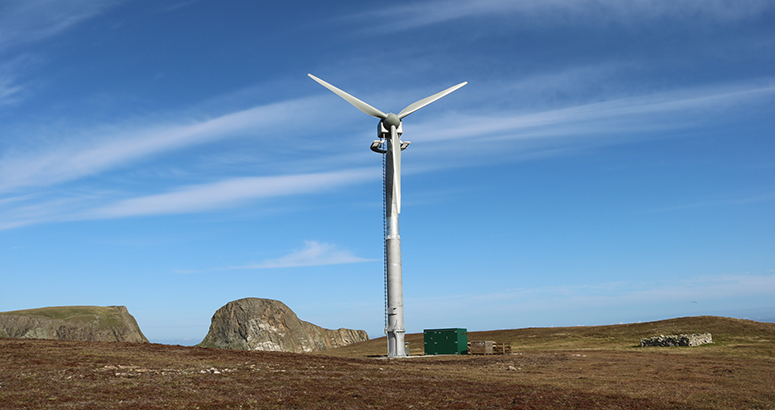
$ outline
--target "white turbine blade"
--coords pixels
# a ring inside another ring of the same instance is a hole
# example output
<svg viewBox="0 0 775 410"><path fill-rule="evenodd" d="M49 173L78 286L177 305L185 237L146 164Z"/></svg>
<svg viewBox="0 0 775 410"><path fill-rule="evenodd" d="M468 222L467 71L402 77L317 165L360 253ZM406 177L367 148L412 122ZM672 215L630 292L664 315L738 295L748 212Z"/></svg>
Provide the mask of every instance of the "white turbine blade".
<svg viewBox="0 0 775 410"><path fill-rule="evenodd" d="M374 117L382 119L387 118L386 114L340 89L311 74L308 74L309 77L338 95L363 112Z"/></svg>
<svg viewBox="0 0 775 410"><path fill-rule="evenodd" d="M391 126L392 159L393 161L393 199L395 197L397 214L400 214L401 210L401 143L395 126Z"/></svg>
<svg viewBox="0 0 775 410"><path fill-rule="evenodd" d="M402 119L412 113L447 95L460 88L467 84L467 82L463 82L438 93L418 101L408 106L401 111L398 115L399 119Z"/></svg>

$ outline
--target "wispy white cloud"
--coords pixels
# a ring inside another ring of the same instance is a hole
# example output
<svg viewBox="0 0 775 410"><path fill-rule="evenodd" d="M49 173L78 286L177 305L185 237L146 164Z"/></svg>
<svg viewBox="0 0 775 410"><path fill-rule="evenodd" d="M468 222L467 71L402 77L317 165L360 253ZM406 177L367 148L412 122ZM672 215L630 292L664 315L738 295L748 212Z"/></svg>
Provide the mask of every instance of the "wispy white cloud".
<svg viewBox="0 0 775 410"><path fill-rule="evenodd" d="M2 60L0 56L0 107L12 105L24 100L30 93L31 84L25 81L24 75L30 71L30 67L36 67L40 62L26 53L13 58Z"/></svg>
<svg viewBox="0 0 775 410"><path fill-rule="evenodd" d="M500 307L506 305L513 311L533 312L570 311L582 305L585 309L651 306L696 302L723 306L723 301L748 298L752 305L775 292L775 274L772 270L762 274L749 273L700 276L671 280L661 280L657 282L639 281L624 281L593 284L511 289L506 289L494 293L478 294L465 294L426 298L418 298L411 303L427 309L442 309L451 305L463 305L477 307L481 310L496 310Z"/></svg>
<svg viewBox="0 0 775 410"><path fill-rule="evenodd" d="M775 274L770 273L766 274L755 274L747 273L698 276L675 281L664 281L656 283L642 282L621 282L589 286L572 287L563 289L566 294L556 294L564 298L568 298L570 303L578 303L587 306L612 306L626 304L644 304L667 303L690 301L698 301L711 302L715 300L727 298L752 297L772 294L775 290Z"/></svg>
<svg viewBox="0 0 775 410"><path fill-rule="evenodd" d="M15 100L17 95L21 92L23 88L11 78L0 76L0 105L5 105L11 103Z"/></svg>
<svg viewBox="0 0 775 410"><path fill-rule="evenodd" d="M156 155L227 138L246 137L277 140L274 145L289 147L296 144L301 149L316 139L308 138L303 146L287 134L304 129L307 135L318 130L320 121L329 111L321 96L254 107L203 120L146 121L139 124L119 124L71 131L79 137L39 144L42 148L24 146L7 148L0 159L0 192L10 192L27 187L42 187L90 176ZM625 139L657 130L682 129L706 120L692 115L705 113L709 110L721 111L771 100L775 94L775 86L766 84L755 86L723 86L707 89L684 90L610 100L536 112L528 112L518 107L505 106L483 113L456 114L448 118L434 118L432 122L418 123L411 120L407 125L408 134L421 136L423 142L465 140L471 143L445 145L444 149L469 152L502 150L502 141L577 137L582 136L599 139L616 135ZM47 136L32 136L34 141L46 140ZM427 144L435 151L439 144ZM282 140L273 136L283 132ZM317 161L333 154L325 153ZM419 144L413 151L422 150Z"/></svg>
<svg viewBox="0 0 775 410"><path fill-rule="evenodd" d="M235 206L248 200L255 199L313 193L380 178L382 173L377 169L350 169L341 171L295 175L285 175L269 177L249 177L228 179L214 183L184 188L177 191L122 200L114 204L87 211L80 217L87 219L111 218L146 215L173 214L199 212Z"/></svg>
<svg viewBox="0 0 775 410"><path fill-rule="evenodd" d="M633 0L624 2L615 0L528 0L524 1L504 0L482 0L474 2L463 0L439 0L428 2L416 2L406 5L392 6L348 17L359 20L385 22L371 29L382 31L402 31L465 18L487 16L509 16L510 24L514 24L514 18L519 19L520 26L555 25L573 24L586 26L612 23L628 25L638 21L648 22L654 19L677 19L694 21L708 19L715 21L737 21L757 15L773 7L772 3L766 0L742 0L738 1L714 0L695 1L691 0Z"/></svg>
<svg viewBox="0 0 775 410"><path fill-rule="evenodd" d="M317 192L379 178L379 171L356 168L359 161L343 159L341 151L314 150L314 155L293 155L295 163L314 164L312 173L286 173L289 164L272 163L277 175L248 177L220 176L220 181L186 186L171 180L155 194L142 193L132 198L116 190L90 193L88 188L64 196L52 187L185 148L230 138L248 137L261 140L268 158L275 152L309 151L309 144L320 144L309 135L330 112L321 100L326 95L250 108L199 121L177 120L146 125L103 127L80 132L84 138L49 143L43 150L7 149L0 160L0 192L13 193L0 202L3 217L0 226L5 229L36 223L78 219L115 218L132 216L202 212L237 206L256 199ZM429 122L407 122L405 132L417 143L412 146L412 161L407 162L406 172L420 172L500 161L514 161L524 156L545 155L565 155L568 150L600 144L620 144L647 138L661 138L681 130L733 121L750 108L766 110L775 96L775 88L768 80L752 85L724 85L700 89L690 89L615 99L535 112L512 106L499 107L495 110L435 117ZM38 187L49 187L44 193Z"/></svg>
<svg viewBox="0 0 775 410"><path fill-rule="evenodd" d="M374 260L357 257L347 250L338 249L335 245L331 244L314 241L305 241L305 247L282 257L274 259L269 259L259 263L235 267L231 267L228 269L263 269L329 265L370 262Z"/></svg>
<svg viewBox="0 0 775 410"><path fill-rule="evenodd" d="M24 226L43 223L69 221L76 219L74 215L81 214L83 209L87 208L102 199L99 194L95 192L91 193L75 192L60 193L52 195L41 192L8 197L0 200L0 230L12 229Z"/></svg>
<svg viewBox="0 0 775 410"><path fill-rule="evenodd" d="M143 216L195 213L235 207L255 201L299 195L308 195L337 189L381 178L381 170L377 168L355 168L330 172L256 177L228 178L217 182L180 188L163 193L115 200L116 192L71 193L60 195L29 194L0 199L0 230L12 229L35 224L82 220L108 219Z"/></svg>
<svg viewBox="0 0 775 410"><path fill-rule="evenodd" d="M0 192L8 192L19 188L45 186L68 181L92 175L161 153L235 136L249 136L266 139L273 137L272 133L280 126L290 129L307 120L314 121L317 117L313 114L305 116L300 123L297 112L311 112L311 99L282 102L255 107L204 120L179 120L166 122L162 121L148 125L122 124L75 131L81 136L64 141L52 141L44 145L43 149L26 148L8 149L0 159ZM46 139L46 137L39 137L35 140Z"/></svg>
<svg viewBox="0 0 775 410"><path fill-rule="evenodd" d="M261 262L248 264L239 266L234 266L202 270L178 270L177 273L196 273L233 270L247 270L270 269L300 267L346 264L368 262L373 262L373 259L368 259L356 256L350 251L345 249L339 249L336 245L312 240L310 241L305 241L305 247L300 249L295 250L288 254L278 258L268 259Z"/></svg>
<svg viewBox="0 0 775 410"><path fill-rule="evenodd" d="M56 35L70 28L83 21L93 17L118 4L122 0L70 0L66 1L50 0L6 0L0 4L0 52L14 45L32 42Z"/></svg>
<svg viewBox="0 0 775 410"><path fill-rule="evenodd" d="M190 6L200 1L198 0L184 0L180 1L176 1L172 3L165 5L161 5L160 11L165 12L169 12L173 11Z"/></svg>
<svg viewBox="0 0 775 410"><path fill-rule="evenodd" d="M767 80L762 84L729 86L723 85L700 89L688 89L629 97L536 112L504 109L491 112L465 114L455 113L445 118L437 118L433 122L405 125L405 130L422 137L422 143L412 147L415 152L436 151L443 150L448 154L455 152L462 153L469 157L478 154L490 154L496 149L503 153L518 154L520 150L546 150L556 152L579 145L605 143L624 143L637 140L648 134L651 138L660 138L672 131L686 130L700 125L719 124L739 119L737 114L753 107L757 110L770 106L775 96L775 87Z"/></svg>
<svg viewBox="0 0 775 410"><path fill-rule="evenodd" d="M766 194L755 196L741 197L719 200L713 200L683 204L645 210L644 213L656 213L691 210L708 207L733 206L755 204L765 202L770 202L775 201L775 193Z"/></svg>
<svg viewBox="0 0 775 410"><path fill-rule="evenodd" d="M30 95L31 84L23 78L29 76L32 67L40 62L32 60L46 60L28 52L14 53L16 47L24 45L56 36L81 23L101 14L125 0L76 0L68 1L46 0L5 0L0 3L0 107L17 103Z"/></svg>

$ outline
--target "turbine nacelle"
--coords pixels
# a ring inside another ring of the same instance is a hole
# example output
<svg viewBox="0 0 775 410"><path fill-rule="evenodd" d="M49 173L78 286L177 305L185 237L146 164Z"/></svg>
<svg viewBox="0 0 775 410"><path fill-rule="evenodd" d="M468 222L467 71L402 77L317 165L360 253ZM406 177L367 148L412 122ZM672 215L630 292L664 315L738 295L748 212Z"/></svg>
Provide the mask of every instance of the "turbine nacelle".
<svg viewBox="0 0 775 410"><path fill-rule="evenodd" d="M382 119L381 123L385 128L389 130L391 126L395 126L397 128L402 124L401 120L398 115L392 113L388 113L384 119Z"/></svg>
<svg viewBox="0 0 775 410"><path fill-rule="evenodd" d="M402 135L403 131L402 122L396 115L391 113L387 116L393 115L397 121L397 124L392 123L388 122L388 118L384 119L378 123L378 138L382 139L386 139L390 138L391 126L396 126L396 132L398 136Z"/></svg>

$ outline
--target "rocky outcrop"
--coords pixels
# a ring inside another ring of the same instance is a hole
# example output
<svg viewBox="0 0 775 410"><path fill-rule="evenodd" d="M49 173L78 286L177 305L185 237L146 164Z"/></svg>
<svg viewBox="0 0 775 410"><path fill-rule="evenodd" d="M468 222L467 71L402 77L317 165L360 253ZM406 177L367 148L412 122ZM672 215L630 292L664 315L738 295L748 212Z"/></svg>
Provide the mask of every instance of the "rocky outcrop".
<svg viewBox="0 0 775 410"><path fill-rule="evenodd" d="M660 346L664 347L675 346L698 346L704 344L708 344L712 343L712 335L709 333L704 333L700 334L692 334L670 335L662 335L655 337L641 339L640 347L655 346Z"/></svg>
<svg viewBox="0 0 775 410"><path fill-rule="evenodd" d="M149 342L142 333L135 319L124 306L110 306L106 307L90 306L71 306L69 307L53 307L7 312L0 312L0 338L16 338L86 341L125 342Z"/></svg>
<svg viewBox="0 0 775 410"><path fill-rule="evenodd" d="M230 302L216 311L213 316L208 334L199 346L240 350L281 351L298 353L320 351L369 340L366 332L362 330L341 329L335 330L325 329L299 319L293 311L280 301L256 298L246 298Z"/></svg>

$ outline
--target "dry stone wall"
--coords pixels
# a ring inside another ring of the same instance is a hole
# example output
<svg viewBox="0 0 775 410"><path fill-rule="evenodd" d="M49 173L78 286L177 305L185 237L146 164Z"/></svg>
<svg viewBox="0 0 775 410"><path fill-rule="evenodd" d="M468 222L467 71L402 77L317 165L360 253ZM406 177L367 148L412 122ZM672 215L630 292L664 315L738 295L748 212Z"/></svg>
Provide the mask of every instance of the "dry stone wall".
<svg viewBox="0 0 775 410"><path fill-rule="evenodd" d="M713 343L711 333L703 333L701 334L691 334L669 335L662 335L655 337L641 339L640 345L641 347L654 346L661 346L665 347L672 346L696 346Z"/></svg>

